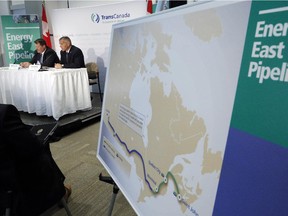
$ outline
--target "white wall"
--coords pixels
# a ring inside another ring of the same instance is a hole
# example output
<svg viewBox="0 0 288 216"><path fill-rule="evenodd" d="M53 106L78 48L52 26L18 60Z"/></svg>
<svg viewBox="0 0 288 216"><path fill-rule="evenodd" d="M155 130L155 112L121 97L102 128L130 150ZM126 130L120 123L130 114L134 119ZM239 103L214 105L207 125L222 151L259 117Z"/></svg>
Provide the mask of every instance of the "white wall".
<svg viewBox="0 0 288 216"><path fill-rule="evenodd" d="M106 4L120 2L124 2L129 0L105 0L107 1L99 0L88 0L84 1L78 0L68 0L70 1L64 0L46 0L45 3L46 14L48 21L48 23L50 34L52 34L51 39L53 48L56 48L54 47L59 45L58 44L54 44L53 33L52 29L52 25L50 15L51 17L51 12L53 9L70 8L82 7L93 6L102 4Z"/></svg>
<svg viewBox="0 0 288 216"><path fill-rule="evenodd" d="M70 0L69 3L69 5L71 8L76 7L94 6L96 5L105 4L121 2L123 2L126 0L108 0L104 1L98 0L99 1L95 0L82 1L76 0Z"/></svg>
<svg viewBox="0 0 288 216"><path fill-rule="evenodd" d="M23 5L25 1L26 0L11 0L11 4L12 6L17 5Z"/></svg>
<svg viewBox="0 0 288 216"><path fill-rule="evenodd" d="M0 15L8 15L10 13L9 4L7 1L0 1Z"/></svg>

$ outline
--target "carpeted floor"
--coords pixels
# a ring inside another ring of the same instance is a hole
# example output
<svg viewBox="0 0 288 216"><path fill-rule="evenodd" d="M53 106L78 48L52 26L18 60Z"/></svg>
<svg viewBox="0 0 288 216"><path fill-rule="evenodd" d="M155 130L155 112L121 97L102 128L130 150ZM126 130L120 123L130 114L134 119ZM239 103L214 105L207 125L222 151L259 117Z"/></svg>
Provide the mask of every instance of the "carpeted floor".
<svg viewBox="0 0 288 216"><path fill-rule="evenodd" d="M68 203L68 205L73 216L100 216L108 214L110 202L112 197L113 185L99 181L99 174L102 173L106 176L108 175L105 169L101 164L96 157L99 129L100 123L98 122L89 125L71 134L64 137L59 141L50 144L52 154L56 162L66 177L65 183L72 185L72 196ZM114 206L112 216L134 216L136 214L121 192L119 190ZM64 209L60 209L55 206L42 215L62 216L67 215Z"/></svg>

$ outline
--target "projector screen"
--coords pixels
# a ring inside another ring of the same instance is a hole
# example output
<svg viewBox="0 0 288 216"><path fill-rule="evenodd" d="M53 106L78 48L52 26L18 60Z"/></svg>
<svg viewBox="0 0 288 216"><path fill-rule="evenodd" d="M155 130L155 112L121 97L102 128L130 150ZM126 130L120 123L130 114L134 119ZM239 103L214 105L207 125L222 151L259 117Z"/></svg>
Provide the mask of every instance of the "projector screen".
<svg viewBox="0 0 288 216"><path fill-rule="evenodd" d="M110 52L110 60L106 82L97 156L124 194L138 215L235 215L235 209L243 215L251 215L256 212L260 215L266 215L267 208L258 210L260 205L270 206L269 213L284 212L287 189L281 176L270 176L271 172L286 172L286 182L288 164L287 137L280 140L277 133L269 137L264 133L256 133L255 128L265 124L257 107L251 104L261 102L264 107L271 105L271 100L278 103L278 98L266 98L265 90L275 87L262 88L259 84L268 83L267 73L257 75L256 60L268 65L271 59L281 59L284 45L277 41L268 61L259 44L259 35L265 37L263 32L265 20L269 21L274 14L267 16L266 12L272 8L285 6L285 2L273 4L244 1L232 2L222 2L218 1L182 7L126 22L113 25ZM268 196L275 189L268 181L259 180L264 176L272 182L281 184L283 192L274 193L278 204ZM273 166L262 167L262 148L266 149L269 162L273 161ZM256 115L260 116L249 124L239 123L241 118L250 119ZM262 96L250 101L254 88L259 92L263 91ZM275 37L267 35L273 41L280 40L280 27L277 28ZM286 125L282 124L281 128L274 128L284 134L283 126L287 132L288 119L285 117ZM278 26L287 16L287 12L276 21ZM253 83L248 94L245 81ZM275 115L286 116L284 107L279 114L275 110ZM247 159L255 166L242 166ZM247 139L241 139L246 136L253 136L257 142ZM285 94L283 90L279 103L283 104ZM263 139L271 141L269 145L264 144ZM233 130L246 131L242 135ZM281 156L273 150L275 147ZM254 199L259 201L256 205ZM284 103L287 110L288 104Z"/></svg>

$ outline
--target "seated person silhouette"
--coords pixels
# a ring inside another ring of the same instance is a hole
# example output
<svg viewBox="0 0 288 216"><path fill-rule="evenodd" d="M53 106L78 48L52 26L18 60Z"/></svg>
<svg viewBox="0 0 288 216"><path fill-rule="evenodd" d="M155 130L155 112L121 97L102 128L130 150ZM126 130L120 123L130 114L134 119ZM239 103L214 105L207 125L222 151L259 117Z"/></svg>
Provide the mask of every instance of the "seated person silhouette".
<svg viewBox="0 0 288 216"><path fill-rule="evenodd" d="M21 120L18 110L12 105L8 105L0 104L0 215L3 215L5 211L5 197L7 191L12 191L12 201L12 215L24 215L35 216L40 214L59 202L63 198L67 201L71 193L71 186L64 185L64 180L65 178L53 159L50 151L49 144L45 145L41 144L35 134L32 134L25 124Z"/></svg>
<svg viewBox="0 0 288 216"><path fill-rule="evenodd" d="M26 68L27 68L32 64L41 64L42 68L43 66L48 67L54 67L55 64L60 62L60 61L55 51L51 48L46 45L46 41L43 39L40 38L34 41L36 49L34 52L34 55L32 59L28 62L24 62L20 63L20 66Z"/></svg>

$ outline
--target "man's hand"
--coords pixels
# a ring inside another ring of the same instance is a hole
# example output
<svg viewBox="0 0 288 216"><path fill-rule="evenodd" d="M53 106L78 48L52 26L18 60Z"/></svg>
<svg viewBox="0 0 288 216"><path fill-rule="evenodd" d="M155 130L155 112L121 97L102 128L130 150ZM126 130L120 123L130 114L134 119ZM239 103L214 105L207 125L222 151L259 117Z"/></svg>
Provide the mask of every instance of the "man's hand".
<svg viewBox="0 0 288 216"><path fill-rule="evenodd" d="M61 64L57 63L55 65L56 70L57 69L59 69L63 68Z"/></svg>
<svg viewBox="0 0 288 216"><path fill-rule="evenodd" d="M26 62L22 62L21 61L20 66L24 68L28 68L31 64L32 63Z"/></svg>

